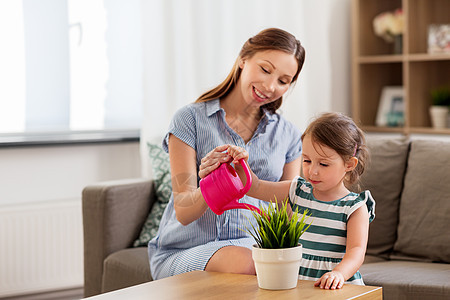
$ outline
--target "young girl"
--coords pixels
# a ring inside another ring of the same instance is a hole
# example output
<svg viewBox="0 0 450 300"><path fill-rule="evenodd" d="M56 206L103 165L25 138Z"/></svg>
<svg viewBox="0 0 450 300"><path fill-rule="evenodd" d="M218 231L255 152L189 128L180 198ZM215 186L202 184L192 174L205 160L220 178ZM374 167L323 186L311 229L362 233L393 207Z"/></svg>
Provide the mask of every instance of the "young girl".
<svg viewBox="0 0 450 300"><path fill-rule="evenodd" d="M253 183L248 195L267 201L282 201L288 197L293 210L297 209L301 214L307 208L312 215L312 224L299 240L303 247L303 256L299 279L316 280L315 285L327 289L341 288L345 282L363 285L362 277L358 270L363 262L367 244L369 223L373 220L375 203L369 191L365 191L358 194L348 190L349 186L357 183L367 163L368 154L363 133L350 118L338 113L328 113L321 116L310 124L302 136L303 147L302 154L303 178L297 177L292 181L270 182L258 179L256 175L252 174ZM228 154L235 163L241 158L248 159L248 154L245 149L235 146L228 146ZM238 167L241 178L245 178L242 172L242 167Z"/></svg>

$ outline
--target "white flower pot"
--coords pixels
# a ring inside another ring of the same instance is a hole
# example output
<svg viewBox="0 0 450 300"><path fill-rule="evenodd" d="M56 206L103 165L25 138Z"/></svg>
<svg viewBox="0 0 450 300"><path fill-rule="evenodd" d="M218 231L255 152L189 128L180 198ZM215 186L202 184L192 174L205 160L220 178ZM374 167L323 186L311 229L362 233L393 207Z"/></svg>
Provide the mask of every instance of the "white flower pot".
<svg viewBox="0 0 450 300"><path fill-rule="evenodd" d="M439 129L446 128L447 126L447 119L448 113L449 111L447 106L431 106L429 109L432 125L435 128Z"/></svg>
<svg viewBox="0 0 450 300"><path fill-rule="evenodd" d="M302 245L299 244L297 247L278 249L263 249L258 247L257 245L253 245L252 251L252 255L255 265L257 275L258 285L260 288L272 290L276 290L291 289L297 287L300 264L302 257Z"/></svg>

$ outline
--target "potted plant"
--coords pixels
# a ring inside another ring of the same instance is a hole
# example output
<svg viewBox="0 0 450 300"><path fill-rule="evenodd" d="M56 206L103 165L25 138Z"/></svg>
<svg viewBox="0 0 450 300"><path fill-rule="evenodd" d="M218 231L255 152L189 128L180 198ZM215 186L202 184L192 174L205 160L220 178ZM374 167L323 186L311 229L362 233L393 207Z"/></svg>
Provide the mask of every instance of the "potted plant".
<svg viewBox="0 0 450 300"><path fill-rule="evenodd" d="M255 265L259 287L265 289L277 290L294 288L297 286L300 264L302 257L302 245L298 243L301 236L311 225L306 222L309 217L307 209L302 215L298 211L294 211L291 215L288 209L288 199L277 205L272 203L266 208L261 207L261 213L251 211L258 224L256 228L252 225L252 230L247 228L246 231L252 235L256 242L252 249L252 255Z"/></svg>
<svg viewBox="0 0 450 300"><path fill-rule="evenodd" d="M429 110L432 124L434 128L447 128L447 121L450 103L450 87L446 86L442 86L444 87L440 87L432 89L430 94L431 94L432 105Z"/></svg>

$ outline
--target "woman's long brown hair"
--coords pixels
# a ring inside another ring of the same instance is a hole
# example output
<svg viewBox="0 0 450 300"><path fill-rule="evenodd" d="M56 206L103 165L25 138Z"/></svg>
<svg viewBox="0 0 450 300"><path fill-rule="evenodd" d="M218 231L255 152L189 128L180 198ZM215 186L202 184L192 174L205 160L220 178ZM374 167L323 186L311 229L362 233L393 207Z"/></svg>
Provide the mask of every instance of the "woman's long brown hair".
<svg viewBox="0 0 450 300"><path fill-rule="evenodd" d="M293 54L298 63L298 67L296 73L293 78L291 84L295 83L303 66L305 58L305 51L300 42L291 34L281 29L275 28L269 28L260 32L256 35L248 39L244 44L234 64L232 69L224 81L214 88L201 95L195 102L205 102L225 96L236 86L241 73L241 69L239 66L240 59L249 59L258 52L270 50L279 50L291 54ZM282 97L261 107L273 113L282 105Z"/></svg>

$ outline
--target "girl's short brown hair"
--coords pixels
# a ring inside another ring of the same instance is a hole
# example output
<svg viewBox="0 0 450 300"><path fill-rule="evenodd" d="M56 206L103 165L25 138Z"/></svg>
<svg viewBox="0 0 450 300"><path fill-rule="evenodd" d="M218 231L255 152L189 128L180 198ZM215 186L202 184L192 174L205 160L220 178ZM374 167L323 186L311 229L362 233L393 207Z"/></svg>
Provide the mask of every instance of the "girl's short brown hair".
<svg viewBox="0 0 450 300"><path fill-rule="evenodd" d="M319 144L330 148L334 150L346 161L352 157L356 157L358 160L358 164L352 171L348 172L344 180L344 183L347 188L355 184L358 189L360 177L363 173L369 161L369 152L366 143L364 133L355 123L350 117L340 113L324 113L311 122L301 137L302 141L306 135L310 135L312 141Z"/></svg>

